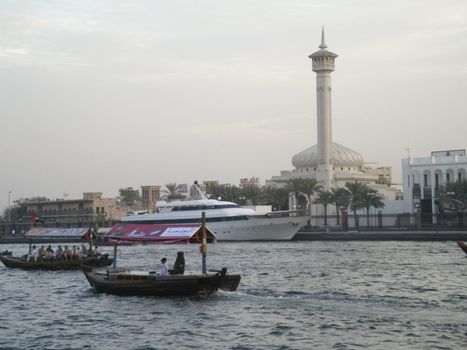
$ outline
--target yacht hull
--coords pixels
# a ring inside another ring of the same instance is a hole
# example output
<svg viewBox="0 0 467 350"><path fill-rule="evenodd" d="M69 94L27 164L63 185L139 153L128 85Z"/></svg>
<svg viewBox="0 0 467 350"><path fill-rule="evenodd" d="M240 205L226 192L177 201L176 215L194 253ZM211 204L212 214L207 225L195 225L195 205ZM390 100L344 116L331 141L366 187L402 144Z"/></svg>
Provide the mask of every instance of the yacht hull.
<svg viewBox="0 0 467 350"><path fill-rule="evenodd" d="M212 222L208 223L209 228L215 235L218 241L252 241L291 240L300 228L304 226L309 219L309 217L303 216L298 217L268 218L251 218L248 220L244 220L224 222Z"/></svg>

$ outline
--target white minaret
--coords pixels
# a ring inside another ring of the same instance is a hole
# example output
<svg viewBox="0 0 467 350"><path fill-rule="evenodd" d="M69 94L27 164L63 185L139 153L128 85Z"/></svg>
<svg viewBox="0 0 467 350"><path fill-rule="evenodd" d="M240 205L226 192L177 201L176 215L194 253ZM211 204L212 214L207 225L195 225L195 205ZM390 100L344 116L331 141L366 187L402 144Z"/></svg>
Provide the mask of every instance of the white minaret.
<svg viewBox="0 0 467 350"><path fill-rule="evenodd" d="M334 186L334 180L331 154L332 150L332 122L331 99L331 72L335 70L335 59L337 55L327 50L324 35L324 27L322 33L321 45L319 46L320 50L308 56L312 59L312 70L317 73L317 81L316 85L317 93L317 123L318 141L317 145L318 151L318 160L317 179L325 191Z"/></svg>

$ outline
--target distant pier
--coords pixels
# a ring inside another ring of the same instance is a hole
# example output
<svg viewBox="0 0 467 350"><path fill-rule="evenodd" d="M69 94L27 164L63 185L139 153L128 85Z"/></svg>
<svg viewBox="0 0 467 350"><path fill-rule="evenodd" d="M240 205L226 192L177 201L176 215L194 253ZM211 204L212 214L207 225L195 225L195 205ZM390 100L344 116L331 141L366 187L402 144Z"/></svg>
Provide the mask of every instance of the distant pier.
<svg viewBox="0 0 467 350"><path fill-rule="evenodd" d="M328 232L324 231L300 231L293 237L293 241L367 241L455 241L459 240L463 241L467 241L467 231L414 231L402 230L392 231L384 230L382 231L332 231Z"/></svg>

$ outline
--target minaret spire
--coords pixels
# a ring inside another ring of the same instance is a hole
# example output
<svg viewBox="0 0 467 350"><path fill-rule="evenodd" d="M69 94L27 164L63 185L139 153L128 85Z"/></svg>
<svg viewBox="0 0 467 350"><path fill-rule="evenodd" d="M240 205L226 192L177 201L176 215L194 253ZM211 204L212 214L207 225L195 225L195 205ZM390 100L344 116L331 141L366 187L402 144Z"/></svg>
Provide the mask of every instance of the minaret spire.
<svg viewBox="0 0 467 350"><path fill-rule="evenodd" d="M319 48L323 50L327 48L327 46L325 42L324 25L322 28L322 34L321 43L319 47Z"/></svg>
<svg viewBox="0 0 467 350"><path fill-rule="evenodd" d="M327 50L327 46L325 42L324 28L323 26L322 31L321 45L319 46L320 50L309 56L312 60L312 69L317 74L316 78L317 114L317 129L318 133L317 138L318 164L316 178L320 183L324 190L328 190L333 187L335 183L333 171L332 156L333 147L332 144L332 130L331 81L331 74L335 69L335 62L336 54Z"/></svg>

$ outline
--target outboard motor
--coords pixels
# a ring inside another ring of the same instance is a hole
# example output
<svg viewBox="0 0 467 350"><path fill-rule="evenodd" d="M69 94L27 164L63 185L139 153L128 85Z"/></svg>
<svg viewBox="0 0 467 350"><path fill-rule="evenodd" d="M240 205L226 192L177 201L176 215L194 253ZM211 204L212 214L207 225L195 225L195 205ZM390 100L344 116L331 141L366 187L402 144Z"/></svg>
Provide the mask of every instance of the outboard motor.
<svg viewBox="0 0 467 350"><path fill-rule="evenodd" d="M168 271L171 273L169 274L184 274L185 263L184 254L183 252L177 252L177 257L172 270Z"/></svg>

